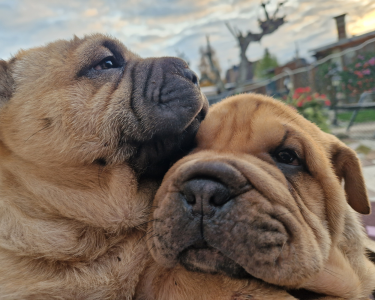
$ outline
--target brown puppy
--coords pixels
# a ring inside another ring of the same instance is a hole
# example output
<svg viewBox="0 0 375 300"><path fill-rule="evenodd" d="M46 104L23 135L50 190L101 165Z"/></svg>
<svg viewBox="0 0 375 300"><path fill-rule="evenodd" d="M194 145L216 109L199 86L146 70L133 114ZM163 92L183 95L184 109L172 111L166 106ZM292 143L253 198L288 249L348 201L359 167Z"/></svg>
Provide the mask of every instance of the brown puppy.
<svg viewBox="0 0 375 300"><path fill-rule="evenodd" d="M355 153L335 137L321 131L291 108L271 98L254 94L233 96L212 108L203 122L197 136L197 147L191 154L177 162L167 173L154 201L153 222L149 224L149 247L153 257L160 266L151 263L145 276L145 280L138 295L140 299L241 299L293 299L292 295L300 299L321 299L317 293L326 299L366 299L375 287L375 268L365 255L364 243L366 238L356 212L368 214L370 209L360 165ZM205 277L198 273L189 273L180 266L188 270L216 274ZM211 280L222 285L219 289L210 284ZM222 274L238 279L224 279ZM258 280L272 285L261 285ZM282 288L284 292L276 290L275 286ZM216 296L217 289L222 298Z"/></svg>
<svg viewBox="0 0 375 300"><path fill-rule="evenodd" d="M8 62L0 60L0 299L131 299L139 276L144 267L147 255L145 242L140 241L145 229L150 203L157 188L158 180L170 165L172 159L190 146L207 109L207 102L201 93L195 75L182 60L173 58L154 58L142 59L128 50L117 40L101 35L92 35L82 39L76 38L70 41L61 40L42 47L20 52Z"/></svg>

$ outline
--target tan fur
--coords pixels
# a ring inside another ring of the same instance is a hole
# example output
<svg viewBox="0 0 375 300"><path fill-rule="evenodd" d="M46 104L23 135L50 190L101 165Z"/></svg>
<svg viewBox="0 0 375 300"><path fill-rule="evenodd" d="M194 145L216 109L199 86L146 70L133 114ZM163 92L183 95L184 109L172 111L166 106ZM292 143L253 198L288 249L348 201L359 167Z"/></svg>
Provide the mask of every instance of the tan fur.
<svg viewBox="0 0 375 300"><path fill-rule="evenodd" d="M366 236L355 210L361 213L370 213L370 208L359 161L354 152L332 135L324 133L289 107L268 97L254 94L233 96L213 106L200 128L197 137L197 147L191 154L177 162L167 173L154 201L153 222L149 223L148 245L155 261L150 263L137 294L139 299L173 299L177 300L194 299L295 299L285 291L304 289L318 293L317 299L366 299L375 287L375 267L365 255ZM198 226L203 233L206 243L232 260L257 279L230 279L225 277L226 272L216 266L207 255L202 261L192 260L195 268L219 273L205 275L184 270L180 265L180 251L193 244L199 234ZM196 214L189 213L193 206L186 205L186 184L203 177L214 179L229 187L234 198L224 205L215 208L202 202L202 225L194 225ZM278 163L274 155L278 147L293 149L301 160L301 166L296 167ZM262 243L270 243L268 247L262 248ZM344 180L345 190L340 183Z"/></svg>
<svg viewBox="0 0 375 300"><path fill-rule="evenodd" d="M143 59L128 50L117 40L99 34L69 41L60 40L42 47L21 51L8 62L0 60L0 299L131 299L141 273L148 259L148 252L143 238L151 202L160 179L147 174L162 172L177 151L192 139L207 108L207 102L194 83L193 74L182 60L171 58L153 58ZM99 63L106 57L114 57L119 67L107 69Z"/></svg>

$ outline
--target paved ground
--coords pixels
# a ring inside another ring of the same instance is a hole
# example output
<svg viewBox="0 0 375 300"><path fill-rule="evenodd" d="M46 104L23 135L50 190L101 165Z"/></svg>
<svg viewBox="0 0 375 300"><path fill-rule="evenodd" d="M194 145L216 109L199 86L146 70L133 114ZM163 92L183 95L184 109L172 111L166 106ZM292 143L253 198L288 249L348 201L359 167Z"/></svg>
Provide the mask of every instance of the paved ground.
<svg viewBox="0 0 375 300"><path fill-rule="evenodd" d="M339 136L347 136L351 138L358 139L368 138L369 139L374 139L375 137L375 122L354 123L348 132L347 129L348 122L340 122L340 126L338 127L334 127L330 129L332 134Z"/></svg>
<svg viewBox="0 0 375 300"><path fill-rule="evenodd" d="M343 140L347 145L356 151L357 151L358 155L361 160L363 169L363 173L365 178L366 184L371 201L375 202L375 139L371 140Z"/></svg>
<svg viewBox="0 0 375 300"><path fill-rule="evenodd" d="M343 140L347 145L356 151L360 159L361 159L366 185L372 206L372 214L367 216L362 216L363 221L367 232L369 236L372 240L375 240L375 139L360 139L362 140L346 139L348 140Z"/></svg>

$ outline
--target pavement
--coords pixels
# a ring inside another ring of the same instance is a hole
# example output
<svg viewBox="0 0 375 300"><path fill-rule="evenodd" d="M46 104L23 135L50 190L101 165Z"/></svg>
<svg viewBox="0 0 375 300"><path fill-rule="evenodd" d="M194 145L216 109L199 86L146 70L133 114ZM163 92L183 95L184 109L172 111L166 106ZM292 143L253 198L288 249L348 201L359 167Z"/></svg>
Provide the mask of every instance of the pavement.
<svg viewBox="0 0 375 300"><path fill-rule="evenodd" d="M366 215L361 216L367 233L370 238L375 241L375 139L357 139L359 140L352 139L342 140L351 148L356 151L361 161L362 165L363 173L368 193L372 208L372 214Z"/></svg>
<svg viewBox="0 0 375 300"><path fill-rule="evenodd" d="M363 170L363 174L365 179L366 185L371 202L375 202L375 139L369 139L355 140L351 140L343 140L349 147L356 151L361 161Z"/></svg>

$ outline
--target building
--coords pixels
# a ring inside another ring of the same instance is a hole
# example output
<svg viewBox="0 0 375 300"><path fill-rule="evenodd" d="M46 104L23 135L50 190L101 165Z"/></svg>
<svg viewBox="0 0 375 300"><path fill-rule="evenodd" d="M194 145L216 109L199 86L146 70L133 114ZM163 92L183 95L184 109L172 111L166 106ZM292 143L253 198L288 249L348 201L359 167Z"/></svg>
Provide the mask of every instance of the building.
<svg viewBox="0 0 375 300"><path fill-rule="evenodd" d="M375 30L358 36L347 37L346 28L345 18L346 14L343 14L334 18L336 22L337 29L338 35L338 41L334 43L320 47L311 51L313 52L313 56L318 60L323 58L331 54L339 53L347 49L355 47L360 45L367 41L374 39L374 42L371 42L361 49L357 51L352 51L345 54L344 56L334 59L334 62L338 64L338 66L342 66L350 64L359 53L364 52L375 52Z"/></svg>
<svg viewBox="0 0 375 300"><path fill-rule="evenodd" d="M226 71L225 79L227 83L236 83L239 75L239 66L237 65L233 65L231 68ZM246 81L250 81L253 80L255 69L257 61L254 62L250 62L249 60L248 65L247 72Z"/></svg>
<svg viewBox="0 0 375 300"><path fill-rule="evenodd" d="M309 86L309 75L307 71L306 72L302 72L295 75L290 75L277 80L277 90L282 94L287 93L289 88L293 88L304 87ZM309 66L309 64L306 59L300 58L297 51L294 59L285 64L274 69L274 75L276 76L282 73L286 74L290 73L294 70Z"/></svg>

